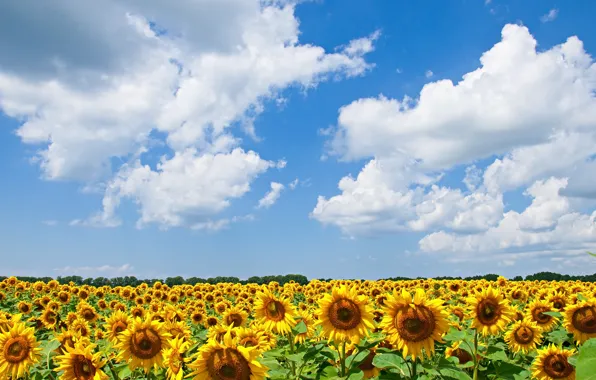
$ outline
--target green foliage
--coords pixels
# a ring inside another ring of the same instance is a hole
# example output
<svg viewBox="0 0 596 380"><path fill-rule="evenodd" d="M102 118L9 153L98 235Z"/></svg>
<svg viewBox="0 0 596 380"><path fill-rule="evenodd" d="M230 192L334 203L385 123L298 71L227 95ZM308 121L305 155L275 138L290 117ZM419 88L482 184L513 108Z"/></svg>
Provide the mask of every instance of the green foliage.
<svg viewBox="0 0 596 380"><path fill-rule="evenodd" d="M580 349L576 364L576 378L584 380L596 380L596 338L592 338L584 343Z"/></svg>

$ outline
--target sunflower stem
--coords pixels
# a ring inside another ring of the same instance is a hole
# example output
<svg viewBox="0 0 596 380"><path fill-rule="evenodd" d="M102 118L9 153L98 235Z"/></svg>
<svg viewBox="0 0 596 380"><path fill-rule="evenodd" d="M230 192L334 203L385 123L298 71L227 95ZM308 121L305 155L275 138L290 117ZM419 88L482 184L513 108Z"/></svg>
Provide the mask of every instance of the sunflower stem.
<svg viewBox="0 0 596 380"><path fill-rule="evenodd" d="M291 354L295 354L294 336L293 332L290 332L289 336L290 350ZM296 369L294 361L290 361L292 373L293 377L296 378Z"/></svg>
<svg viewBox="0 0 596 380"><path fill-rule="evenodd" d="M110 359L108 358L107 364L114 377L114 379L119 380L120 380L118 375L114 368L112 363Z"/></svg>
<svg viewBox="0 0 596 380"><path fill-rule="evenodd" d="M343 377L347 374L345 372L346 366L345 368L346 354L346 341L344 340L342 344L342 350L340 359L341 365L341 377Z"/></svg>
<svg viewBox="0 0 596 380"><path fill-rule="evenodd" d="M417 359L414 359L412 362L412 379L417 379Z"/></svg>
<svg viewBox="0 0 596 380"><path fill-rule="evenodd" d="M52 370L50 364L50 356L52 351L48 351L47 357L46 360L47 368L49 372L48 371L49 377L53 380L55 380L55 378L52 373Z"/></svg>
<svg viewBox="0 0 596 380"><path fill-rule="evenodd" d="M478 332L475 328L474 337L474 363L473 380L477 380L478 378L478 355L477 357L478 349Z"/></svg>

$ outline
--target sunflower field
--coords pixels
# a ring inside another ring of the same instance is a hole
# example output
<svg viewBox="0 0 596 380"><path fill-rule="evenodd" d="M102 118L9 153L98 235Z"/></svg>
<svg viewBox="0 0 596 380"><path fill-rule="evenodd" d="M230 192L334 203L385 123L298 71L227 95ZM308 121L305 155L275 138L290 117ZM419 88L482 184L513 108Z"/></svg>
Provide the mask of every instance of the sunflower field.
<svg viewBox="0 0 596 380"><path fill-rule="evenodd" d="M265 285L224 283L168 286L159 282L150 286L144 283L136 287L98 287L50 282L25 282L11 277L0 282L0 379L100 380L105 379L219 379L223 380L294 379L553 379L596 380L596 284L577 281L510 281L500 276L497 281L421 280L400 281L314 280L305 285L271 282Z"/></svg>

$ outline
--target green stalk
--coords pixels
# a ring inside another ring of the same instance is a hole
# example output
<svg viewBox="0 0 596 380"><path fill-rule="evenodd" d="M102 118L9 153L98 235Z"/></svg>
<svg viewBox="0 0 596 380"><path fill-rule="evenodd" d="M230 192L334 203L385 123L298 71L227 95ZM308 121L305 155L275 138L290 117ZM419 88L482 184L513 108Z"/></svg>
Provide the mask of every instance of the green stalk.
<svg viewBox="0 0 596 380"><path fill-rule="evenodd" d="M295 354L294 336L292 332L290 332L289 339L290 346L290 350L291 354ZM296 370L294 361L291 360L290 362L291 366L292 374L295 379L296 377Z"/></svg>
<svg viewBox="0 0 596 380"><path fill-rule="evenodd" d="M414 359L412 363L412 379L417 379L417 359Z"/></svg>
<svg viewBox="0 0 596 380"><path fill-rule="evenodd" d="M109 357L107 363L109 368L113 375L116 380L120 380L118 375L114 368L112 363Z"/></svg>
<svg viewBox="0 0 596 380"><path fill-rule="evenodd" d="M474 365L473 380L477 380L478 378L478 359L477 355L478 349L478 332L475 328L474 339Z"/></svg>
<svg viewBox="0 0 596 380"><path fill-rule="evenodd" d="M342 350L340 359L341 365L341 372L340 376L343 377L346 375L345 371L346 367L345 368L346 353L345 348L346 350L346 343L344 339L342 346Z"/></svg>

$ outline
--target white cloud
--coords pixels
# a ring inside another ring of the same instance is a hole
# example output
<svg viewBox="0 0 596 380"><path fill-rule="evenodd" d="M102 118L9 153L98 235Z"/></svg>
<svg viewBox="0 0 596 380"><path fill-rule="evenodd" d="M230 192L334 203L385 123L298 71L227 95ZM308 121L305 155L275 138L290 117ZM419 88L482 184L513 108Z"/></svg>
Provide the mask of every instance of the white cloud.
<svg viewBox="0 0 596 380"><path fill-rule="evenodd" d="M571 209L570 204L567 199L559 194L559 189L566 187L566 180L551 178L544 181L538 181L528 189L527 194L533 197L532 203L522 212L510 211L504 214L498 224L482 233L470 235L459 235L443 231L435 232L423 238L420 242L420 248L424 251L451 251L463 255L471 257L483 252L498 252L513 248L542 247L547 246L554 247L560 250L573 250L596 243L596 210L589 215L579 213Z"/></svg>
<svg viewBox="0 0 596 380"><path fill-rule="evenodd" d="M257 208L268 208L272 206L280 198L281 192L285 187L283 184L275 182L271 182L270 187L271 185L271 190L264 195L258 202Z"/></svg>
<svg viewBox="0 0 596 380"><path fill-rule="evenodd" d="M350 41L350 43L341 50L349 56L357 56L365 54L374 51L374 42L380 37L381 33L379 30L377 30L367 37L357 39Z"/></svg>
<svg viewBox="0 0 596 380"><path fill-rule="evenodd" d="M557 17L559 12L558 9L551 9L548 13L542 16L541 15L540 21L543 23L554 21Z"/></svg>
<svg viewBox="0 0 596 380"><path fill-rule="evenodd" d="M291 189L289 190L293 190L298 186L299 182L299 179L297 178L295 179L291 182L290 182L288 186Z"/></svg>
<svg viewBox="0 0 596 380"><path fill-rule="evenodd" d="M134 273L134 267L129 264L124 264L120 266L103 265L95 267L89 266L75 267L67 266L60 268L53 268L57 275L63 276L78 275L84 277L105 277L110 278L122 276L133 275Z"/></svg>
<svg viewBox="0 0 596 380"><path fill-rule="evenodd" d="M242 216L235 216L229 219L228 218L224 218L216 220L209 220L191 225L189 229L196 230L205 230L211 232L215 232L229 227L231 224L246 221L252 221L256 219L253 214L249 214Z"/></svg>
<svg viewBox="0 0 596 380"><path fill-rule="evenodd" d="M47 226L53 227L58 225L58 221L56 220L45 220L41 223Z"/></svg>
<svg viewBox="0 0 596 380"><path fill-rule="evenodd" d="M425 77L428 78L434 77L432 76L434 75L433 71L429 70L428 69L425 73Z"/></svg>
<svg viewBox="0 0 596 380"><path fill-rule="evenodd" d="M291 86L309 89L324 81L362 75L372 67L362 56L373 50L379 32L349 42L335 52L327 52L319 46L299 43L299 24L294 12L294 2L230 0L181 1L171 6L152 0L140 3L128 1L108 1L100 7L86 8L65 0L59 0L51 5L33 7L24 3L12 4L0 17L0 42L9 40L0 59L0 111L22 122L16 133L24 143L40 147L35 158L47 180L80 180L86 188L104 187L103 211L86 219L72 223L94 226L112 226L120 224L116 212L122 198L131 198L139 205L139 224L156 223L165 227L202 223L228 206L231 200L243 196L257 176L269 168L284 168L285 160L273 165L256 153L242 151L240 133L258 140L253 121L263 111L265 101L279 99L281 91ZM224 171L220 182L212 184L210 176L200 176L211 160ZM154 169L145 162L146 155L155 154L156 148L166 148L169 152ZM62 37L66 31L72 37L67 45ZM30 66L20 64L32 57Z"/></svg>
<svg viewBox="0 0 596 380"><path fill-rule="evenodd" d="M440 80L426 84L416 100L407 96L400 100L383 97L358 99L340 109L337 126L329 143L327 153L343 161L370 160L356 177L346 176L339 181L339 194L330 197L320 196L311 216L322 223L338 226L347 236L407 230L427 231L432 233L420 241L421 249L429 251L477 249L484 244L486 253L492 250L518 249L538 243L565 246L564 253L580 248L592 239L590 221L593 215L581 213L595 206L594 201L580 197L596 197L596 179L585 175L594 165L596 134L596 65L577 37L570 37L562 44L537 52L536 41L524 26L506 25L502 31L502 40L482 55L479 68L464 75L462 81ZM525 212L505 211L504 193L521 187L527 188L527 194L535 199ZM441 179L463 165L467 167L462 183L468 191L438 185ZM481 158L494 160L484 171L476 166ZM578 231L567 233L570 225L577 225ZM519 228L521 232L507 235L507 231Z"/></svg>
<svg viewBox="0 0 596 380"><path fill-rule="evenodd" d="M403 70L399 68L397 68L396 71L397 74L399 74L403 73Z"/></svg>

